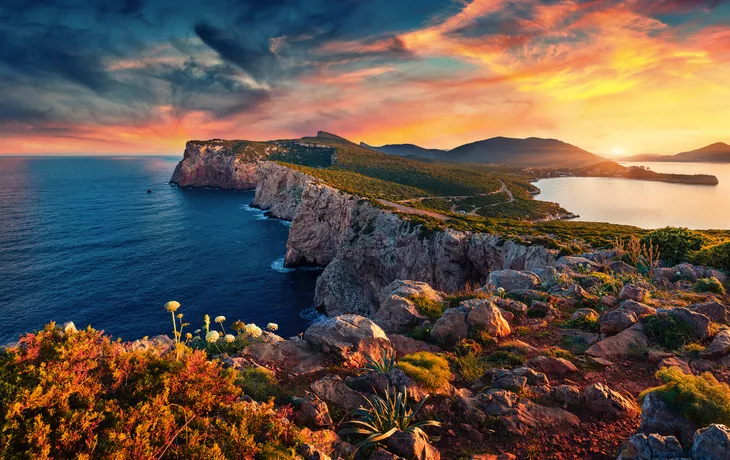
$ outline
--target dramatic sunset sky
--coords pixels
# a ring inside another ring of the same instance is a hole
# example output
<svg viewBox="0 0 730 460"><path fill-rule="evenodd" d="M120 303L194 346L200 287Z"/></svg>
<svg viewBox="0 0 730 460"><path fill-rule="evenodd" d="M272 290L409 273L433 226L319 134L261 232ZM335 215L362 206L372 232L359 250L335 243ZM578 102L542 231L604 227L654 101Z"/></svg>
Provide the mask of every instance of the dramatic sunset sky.
<svg viewBox="0 0 730 460"><path fill-rule="evenodd" d="M451 148L467 142L497 136L557 138L600 154L676 153L720 141L730 142L730 3L719 0L610 1L496 0L205 0L1 0L0 5L0 154L51 153L182 153L186 139L233 138L262 140L310 135L321 129L374 145L409 142L432 148Z"/></svg>

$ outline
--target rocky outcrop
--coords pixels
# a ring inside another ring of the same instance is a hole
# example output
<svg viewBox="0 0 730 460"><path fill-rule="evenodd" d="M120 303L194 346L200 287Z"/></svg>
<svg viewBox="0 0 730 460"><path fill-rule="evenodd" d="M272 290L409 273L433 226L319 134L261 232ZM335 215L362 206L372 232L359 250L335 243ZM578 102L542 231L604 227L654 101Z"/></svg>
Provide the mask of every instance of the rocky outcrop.
<svg viewBox="0 0 730 460"><path fill-rule="evenodd" d="M380 297L378 310L373 320L387 332L405 332L410 330L415 326L426 319L418 310L413 300L414 297L421 297L433 302L441 302L443 298L440 292L434 290L426 283L408 280L397 280L387 285Z"/></svg>
<svg viewBox="0 0 730 460"><path fill-rule="evenodd" d="M256 187L256 171L258 167L258 161L251 161L241 156L233 154L226 146L225 141L214 140L205 142L191 141L187 142L183 158L176 167L170 182L182 187L210 187L226 189L252 189Z"/></svg>
<svg viewBox="0 0 730 460"><path fill-rule="evenodd" d="M314 324L307 329L303 335L304 340L328 354L332 354L339 358L344 364L354 367L361 367L367 362L367 358L379 359L383 354L392 350L391 342L381 328L370 320L359 315L343 315L337 317L333 317Z"/></svg>

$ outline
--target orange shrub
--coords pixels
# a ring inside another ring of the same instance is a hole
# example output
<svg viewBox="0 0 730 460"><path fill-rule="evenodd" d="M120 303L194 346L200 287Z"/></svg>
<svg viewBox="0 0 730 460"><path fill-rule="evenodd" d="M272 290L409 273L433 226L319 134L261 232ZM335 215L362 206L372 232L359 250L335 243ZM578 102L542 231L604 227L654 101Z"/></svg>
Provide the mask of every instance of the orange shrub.
<svg viewBox="0 0 730 460"><path fill-rule="evenodd" d="M298 441L298 429L288 421L289 409L275 410L272 404L249 403L241 399L242 391L235 385L235 373L207 360L205 352L186 349L178 361L173 353L159 355L158 351L134 349L128 344L112 340L102 332L91 329L68 334L51 324L42 331L22 336L18 347L0 354L0 408L0 458L27 457L37 459L62 458L109 458L113 459L182 458L222 459L227 458L291 458Z"/></svg>

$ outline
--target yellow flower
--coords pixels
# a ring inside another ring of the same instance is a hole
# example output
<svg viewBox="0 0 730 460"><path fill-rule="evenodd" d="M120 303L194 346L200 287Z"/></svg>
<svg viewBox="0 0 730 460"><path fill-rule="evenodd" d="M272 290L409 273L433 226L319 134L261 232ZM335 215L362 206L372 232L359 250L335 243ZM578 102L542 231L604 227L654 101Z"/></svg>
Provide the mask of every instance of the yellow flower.
<svg viewBox="0 0 730 460"><path fill-rule="evenodd" d="M212 343L217 342L220 338L220 334L216 331L209 331L206 335L206 341L210 343Z"/></svg>
<svg viewBox="0 0 730 460"><path fill-rule="evenodd" d="M253 323L252 323L245 325L245 330L248 335L252 337L256 338L261 336L263 331L258 326Z"/></svg>
<svg viewBox="0 0 730 460"><path fill-rule="evenodd" d="M278 330L279 326L278 328L278 324L270 322L272 323L268 323L266 327L268 330L273 332Z"/></svg>
<svg viewBox="0 0 730 460"><path fill-rule="evenodd" d="M232 329L236 331L239 331L244 329L245 325L245 323L239 320L238 320L232 324Z"/></svg>
<svg viewBox="0 0 730 460"><path fill-rule="evenodd" d="M219 324L225 322L226 320L225 316L224 316L220 315L222 316L217 316L214 321Z"/></svg>
<svg viewBox="0 0 730 460"><path fill-rule="evenodd" d="M179 302L173 300L166 303L164 307L166 310L173 313L181 306Z"/></svg>
<svg viewBox="0 0 730 460"><path fill-rule="evenodd" d="M235 341L235 337L231 334L226 334L224 337L225 341L229 343L231 343Z"/></svg>
<svg viewBox="0 0 730 460"><path fill-rule="evenodd" d="M180 319L184 316L183 315L182 313L178 314L177 313L177 318Z"/></svg>
<svg viewBox="0 0 730 460"><path fill-rule="evenodd" d="M191 333L186 333L186 337L187 339L191 339L193 338L193 334Z"/></svg>

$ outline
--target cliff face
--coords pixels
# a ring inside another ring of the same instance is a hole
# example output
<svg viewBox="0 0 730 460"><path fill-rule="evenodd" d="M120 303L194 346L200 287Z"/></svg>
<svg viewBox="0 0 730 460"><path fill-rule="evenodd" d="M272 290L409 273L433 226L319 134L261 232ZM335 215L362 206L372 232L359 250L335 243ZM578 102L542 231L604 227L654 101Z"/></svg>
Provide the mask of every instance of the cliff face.
<svg viewBox="0 0 730 460"><path fill-rule="evenodd" d="M375 207L365 201L318 182L314 178L274 163L262 163L257 174L256 205L271 212L276 217L292 220L285 261L288 266L307 264L327 265L317 282L315 303L324 307L328 315L351 313L374 314L378 305L377 299L382 289L397 278L427 282L436 289L449 291L461 289L467 281L483 284L490 271L504 268L519 269L539 268L554 262L554 254L540 246L527 247L503 240L496 236L447 230L428 233L393 213Z"/></svg>
<svg viewBox="0 0 730 460"><path fill-rule="evenodd" d="M255 174L258 167L258 162L247 162L234 155L230 154L223 145L217 145L213 142L200 143L194 142L187 142L183 158L176 167L170 182L182 187L213 187L225 189L253 189L256 185Z"/></svg>

